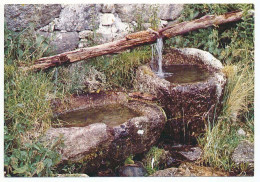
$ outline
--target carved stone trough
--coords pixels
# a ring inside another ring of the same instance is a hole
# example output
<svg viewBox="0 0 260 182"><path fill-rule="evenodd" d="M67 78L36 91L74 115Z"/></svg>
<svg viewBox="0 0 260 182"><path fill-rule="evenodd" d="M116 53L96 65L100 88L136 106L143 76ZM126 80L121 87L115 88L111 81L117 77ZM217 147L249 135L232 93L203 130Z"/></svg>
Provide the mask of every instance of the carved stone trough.
<svg viewBox="0 0 260 182"><path fill-rule="evenodd" d="M105 121L107 119L104 119L98 123L93 123L88 125L78 126L56 126L49 129L46 133L45 140L49 141L60 136L63 136L64 146L59 149L62 159L60 164L69 163L77 164L81 165L81 171L76 171L79 172L92 173L101 168L112 167L118 166L119 163L124 161L130 154L136 154L144 152L150 149L150 147L156 143L160 136L166 122L166 117L162 109L156 105L138 101L128 100L127 94L120 92L111 92L113 93L86 94L88 95L72 96L66 100L67 104L63 104L58 101L54 101L54 112L58 117L66 114L73 115L73 112L80 110L97 110L96 114L94 114L94 118L98 118L100 107L105 108L109 107L114 104L118 104L122 107L125 107L136 113L136 116L126 120L120 121L120 123L111 125Z"/></svg>
<svg viewBox="0 0 260 182"><path fill-rule="evenodd" d="M221 108L224 89L227 80L222 72L222 63L214 57L208 52L193 48L176 49L172 49L166 50L163 56L163 68L166 68L170 66L179 66L181 65L186 67L195 66L200 69L199 76L199 80L190 82L184 82L174 81L174 79L180 75L172 75L173 81L171 82L164 78L160 77L147 65L139 67L137 71L136 82L136 88L142 91L151 93L157 96L162 104L168 117L168 121L163 132L163 136L172 140L178 143L182 143L189 144L196 143L196 137L205 131L205 124L216 119ZM203 72L207 73L205 78L200 78ZM185 73L183 73L183 79L185 79Z"/></svg>

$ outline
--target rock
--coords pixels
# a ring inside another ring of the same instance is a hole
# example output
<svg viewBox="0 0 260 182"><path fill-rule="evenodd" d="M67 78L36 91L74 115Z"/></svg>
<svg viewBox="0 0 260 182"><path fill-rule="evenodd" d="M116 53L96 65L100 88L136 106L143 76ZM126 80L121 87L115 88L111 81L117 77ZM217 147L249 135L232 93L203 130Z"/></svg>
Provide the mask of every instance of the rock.
<svg viewBox="0 0 260 182"><path fill-rule="evenodd" d="M118 13L119 18L124 22L130 23L131 22L135 20L135 13L134 13L136 9L136 5L134 4L117 4L113 5L115 6L115 12Z"/></svg>
<svg viewBox="0 0 260 182"><path fill-rule="evenodd" d="M163 65L166 66L178 64L179 65L197 65L209 71L211 75L203 81L191 83L172 83L164 79L162 79L153 72L149 66L143 66L139 67L136 73L136 81L135 88L142 92L147 92L157 96L157 97L164 106L169 119L166 125L164 132L165 137L170 138L178 143L192 144L196 144L196 139L201 133L205 132L205 120L212 120L213 116L216 119L221 107L225 84L226 84L226 79L221 70L222 66L221 62L215 58L208 52L191 48L186 48L182 49L175 49L165 50L166 55L163 55Z"/></svg>
<svg viewBox="0 0 260 182"><path fill-rule="evenodd" d="M239 128L238 132L237 130L238 135L242 136L246 136L246 132L241 128Z"/></svg>
<svg viewBox="0 0 260 182"><path fill-rule="evenodd" d="M150 22L151 14L158 12L158 10L157 5L143 4L115 4L115 11L118 15L119 17L122 21L123 22L131 23L133 21L141 21L145 23L146 23Z"/></svg>
<svg viewBox="0 0 260 182"><path fill-rule="evenodd" d="M151 27L151 23L142 23L142 27L146 30Z"/></svg>
<svg viewBox="0 0 260 182"><path fill-rule="evenodd" d="M160 19L170 21L175 19L180 16L180 15L183 10L183 4L161 4L163 5L159 5L159 11L158 16Z"/></svg>
<svg viewBox="0 0 260 182"><path fill-rule="evenodd" d="M55 18L55 29L58 30L65 30L69 32L78 31L88 30L92 30L93 28L97 28L99 23L98 13L100 10L100 5L90 4L73 4L68 5L64 5L64 7L61 12L59 18Z"/></svg>
<svg viewBox="0 0 260 182"><path fill-rule="evenodd" d="M179 151L178 153L185 157L187 159L185 160L191 161L195 161L199 159L202 153L202 150L198 147L193 147L189 148L191 150L186 151Z"/></svg>
<svg viewBox="0 0 260 182"><path fill-rule="evenodd" d="M68 160L73 161L77 161L85 157L90 151L99 149L101 148L112 140L113 136L109 128L105 124L101 123L97 123L85 127L81 127L61 128L53 128L49 129L46 133L46 138L47 136L48 140L53 140L54 138L58 138L60 135L63 136L64 142L64 148L60 149L60 153L62 153L62 161L66 161Z"/></svg>
<svg viewBox="0 0 260 182"><path fill-rule="evenodd" d="M100 24L104 26L108 26L113 24L115 22L115 18L114 14L110 13L104 13L106 14L101 14L100 19Z"/></svg>
<svg viewBox="0 0 260 182"><path fill-rule="evenodd" d="M113 169L106 169L108 170L104 170L98 171L98 176L101 177L112 177L117 175L111 170Z"/></svg>
<svg viewBox="0 0 260 182"><path fill-rule="evenodd" d="M57 177L90 177L86 174L58 174Z"/></svg>
<svg viewBox="0 0 260 182"><path fill-rule="evenodd" d="M146 173L146 169L142 166L134 164L129 164L125 166L119 168L119 176L124 177L140 177L145 176L147 172Z"/></svg>
<svg viewBox="0 0 260 182"><path fill-rule="evenodd" d="M139 154L149 150L151 146L155 144L159 138L164 126L166 118L160 107L155 105L137 101L128 101L125 93L116 93L112 92L110 93L96 93L71 97L66 100L67 105L56 104L53 111L55 114L68 112L85 108L92 108L109 105L110 104L120 104L133 110L136 112L140 113L140 116L132 118L117 126L109 126L103 123L96 123L82 127L72 127L68 128L64 127L58 128L50 128L46 133L45 141L53 140L56 137L63 136L64 142L64 147L59 149L59 151L62 157L62 163L67 162L71 162L82 165L85 173L89 174L95 171L96 172L99 168L116 167L130 155Z"/></svg>
<svg viewBox="0 0 260 182"><path fill-rule="evenodd" d="M62 53L64 52L73 50L77 48L79 41L79 37L77 32L66 32L62 33L60 32L56 32L52 33L44 32L39 31L38 33L43 36L50 38L52 37L53 39L51 42L51 47L55 49L53 50L57 53L56 54Z"/></svg>
<svg viewBox="0 0 260 182"><path fill-rule="evenodd" d="M88 30L84 30L84 31L79 32L79 37L80 39L84 39L91 38L93 35L93 31Z"/></svg>
<svg viewBox="0 0 260 182"><path fill-rule="evenodd" d="M132 30L129 25L130 24L124 23L117 17L116 16L114 23L112 25L108 26L104 26L100 24L99 28L96 32L100 35L100 39L99 43L104 43L112 41L117 40L124 37L126 35Z"/></svg>
<svg viewBox="0 0 260 182"><path fill-rule="evenodd" d="M87 39L81 39L78 45L78 49L79 48L89 47L89 40Z"/></svg>
<svg viewBox="0 0 260 182"><path fill-rule="evenodd" d="M50 4L42 5L44 4L39 5L35 4L24 4L26 5L18 4L6 4L4 8L5 14L4 12L5 18L6 23L7 21L7 27L12 30L15 31L20 31L29 26L29 23L34 23L37 29L38 28L43 27L48 24L54 20L54 18L58 17L61 11L61 5L55 4Z"/></svg>
<svg viewBox="0 0 260 182"><path fill-rule="evenodd" d="M167 26L168 25L168 21L162 20L160 20L160 24L159 27L162 28Z"/></svg>
<svg viewBox="0 0 260 182"><path fill-rule="evenodd" d="M115 12L115 8L114 4L104 4L103 3L101 12L104 13L114 13Z"/></svg>
<svg viewBox="0 0 260 182"><path fill-rule="evenodd" d="M160 170L149 176L156 177L178 177L187 176L191 177L200 176L229 176L229 174L225 172L219 171L213 168L201 166L198 166L194 164L190 163L183 163L177 168L169 168L162 170Z"/></svg>
<svg viewBox="0 0 260 182"><path fill-rule="evenodd" d="M249 166L250 167L254 167L254 144L247 141L242 141L235 149L232 155L232 161L236 163L238 165L242 164L246 164L246 162Z"/></svg>

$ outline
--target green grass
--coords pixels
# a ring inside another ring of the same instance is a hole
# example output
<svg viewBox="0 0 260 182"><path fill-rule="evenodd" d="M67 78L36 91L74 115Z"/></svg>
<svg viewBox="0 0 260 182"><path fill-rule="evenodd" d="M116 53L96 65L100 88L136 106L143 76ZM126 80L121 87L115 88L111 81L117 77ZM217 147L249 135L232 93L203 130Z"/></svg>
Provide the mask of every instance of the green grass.
<svg viewBox="0 0 260 182"><path fill-rule="evenodd" d="M96 68L99 71L104 73L111 87L117 88L122 87L127 89L132 88L137 67L141 65L149 62L151 54L149 47L143 47L141 48L135 49L130 52L124 52L120 54L112 56L113 57L100 57L93 60L90 64Z"/></svg>
<svg viewBox="0 0 260 182"><path fill-rule="evenodd" d="M204 153L202 159L203 163L211 166L223 169L227 171L233 171L237 166L232 162L231 157L232 153L241 140L247 140L252 141L254 135L253 128L250 130L246 129L248 136L239 136L237 132L239 128L247 128L248 123L252 128L253 126L253 114L249 122L248 120L244 121L239 118L244 113L249 113L249 105L253 104L254 88L254 84L252 74L247 66L242 67L238 65L236 66L228 66L224 67L224 72L228 77L228 82L225 90L224 97L223 109L221 115L219 116L217 124L213 125L208 124L205 135L199 139L199 143L203 148ZM244 168L243 170L245 171L248 169Z"/></svg>
<svg viewBox="0 0 260 182"><path fill-rule="evenodd" d="M4 86L4 120L4 165L6 176L49 176L53 173L51 170L59 160L59 154L54 150L59 141L53 141L53 143L39 142L39 139L44 132L50 125L52 113L50 104L50 100L54 97L53 93L54 85L49 74L40 72L39 73L25 72L21 71L16 64L31 64L33 60L44 55L49 51L47 46L44 43L44 39L36 35L32 34L32 28L30 27L21 33L17 34L5 28L5 55L4 78L5 85Z"/></svg>
<svg viewBox="0 0 260 182"><path fill-rule="evenodd" d="M165 152L164 150L154 146L155 147L152 147L146 155L143 161L144 161L144 165L147 171L148 175L150 175L161 169L160 162L167 160L165 159L166 155L165 157ZM153 161L153 166L152 164Z"/></svg>

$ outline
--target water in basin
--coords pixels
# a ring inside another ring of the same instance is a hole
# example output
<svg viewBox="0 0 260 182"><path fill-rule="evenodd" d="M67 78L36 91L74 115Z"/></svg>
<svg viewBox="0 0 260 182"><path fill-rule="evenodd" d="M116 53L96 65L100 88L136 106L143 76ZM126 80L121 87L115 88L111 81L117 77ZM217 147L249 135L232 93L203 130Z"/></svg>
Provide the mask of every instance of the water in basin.
<svg viewBox="0 0 260 182"><path fill-rule="evenodd" d="M180 83L178 84L185 83L191 83L204 81L210 77L211 73L207 70L200 67L196 65L173 65L169 66L164 66L163 68L164 76L163 78L172 83Z"/></svg>
<svg viewBox="0 0 260 182"><path fill-rule="evenodd" d="M82 127L95 123L104 123L111 127L113 127L121 124L134 117L136 117L140 116L140 114L133 110L123 105L117 104L118 105L114 105L110 104L112 105L108 105L100 107L91 108L79 110L72 111L61 115L53 122L53 127Z"/></svg>

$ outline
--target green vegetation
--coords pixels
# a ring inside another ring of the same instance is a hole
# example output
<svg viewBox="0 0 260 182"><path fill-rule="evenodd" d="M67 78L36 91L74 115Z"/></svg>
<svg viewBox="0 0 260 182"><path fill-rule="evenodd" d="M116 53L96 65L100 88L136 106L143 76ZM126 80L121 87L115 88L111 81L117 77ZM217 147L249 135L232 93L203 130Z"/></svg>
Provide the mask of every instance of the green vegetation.
<svg viewBox="0 0 260 182"><path fill-rule="evenodd" d="M165 167L160 165L165 162L166 159L167 161L164 149L161 149L157 147L152 147L146 155L144 161L144 165L147 171L148 175L150 175L161 169L163 169L163 167Z"/></svg>
<svg viewBox="0 0 260 182"><path fill-rule="evenodd" d="M225 66L223 70L228 78L228 82L225 90L223 108L217 122L213 122L213 125L208 124L206 134L199 139L199 143L204 150L202 161L206 165L219 168L228 171L234 170L235 165L231 160L231 154L241 140L248 140L252 142L254 141L254 17L249 15L248 10L253 10L253 5L247 4L199 4L197 5L186 5L180 21L190 20L194 18L199 18L207 14L221 14L232 11L241 10L245 12L241 21L194 31L182 36L175 37L167 41L167 46L182 47L193 47L208 51L221 61ZM237 130L241 128L248 134L243 137L238 135ZM244 173L247 169L245 167L239 170Z"/></svg>
<svg viewBox="0 0 260 182"><path fill-rule="evenodd" d="M4 108L4 117L5 121L4 126L4 165L7 176L48 176L52 175L52 169L59 161L59 154L54 150L60 142L59 140L49 143L39 142L39 139L42 133L49 127L52 114L50 103L53 92L53 84L48 74L44 73L26 73L18 69L17 63L30 64L33 59L38 58L45 54L48 50L46 44L46 40L36 35L34 36L29 36L32 30L32 26L16 36L15 33L5 29L5 56L4 79L5 83L4 88L4 99L5 103Z"/></svg>

